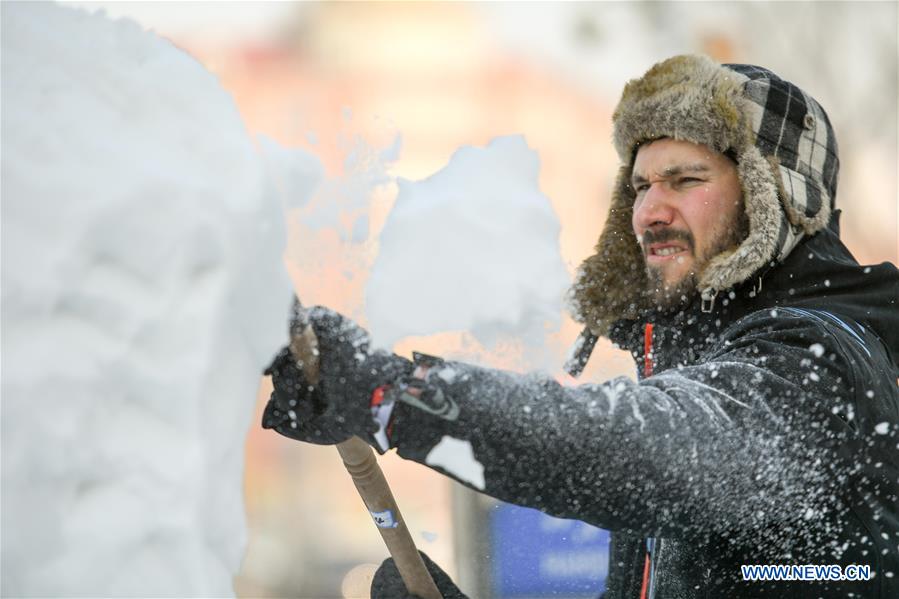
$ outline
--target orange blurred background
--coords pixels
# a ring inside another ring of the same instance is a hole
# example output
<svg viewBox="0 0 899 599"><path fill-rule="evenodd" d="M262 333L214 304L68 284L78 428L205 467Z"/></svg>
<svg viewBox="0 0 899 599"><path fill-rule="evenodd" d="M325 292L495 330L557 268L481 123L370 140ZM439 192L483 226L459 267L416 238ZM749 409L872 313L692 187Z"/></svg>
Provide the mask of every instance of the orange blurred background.
<svg viewBox="0 0 899 599"><path fill-rule="evenodd" d="M443 3L439 2L223 3L75 3L105 9L113 16L130 15L186 49L219 77L223 86L232 93L249 131L317 154L330 177L340 177L348 139L357 134L375 145L388 145L391 131L402 135L402 149L389 174L419 180L440 169L460 145L484 145L494 136L521 133L541 159L540 187L553 204L562 226L560 253L571 271L589 254L604 221L617 159L610 144L610 116L626 78L640 75L655 61L682 52L704 52L719 60L762 64L806 89L828 109L841 144L842 168L838 205L844 207L843 237L861 262L897 261L897 3L866 3L864 13L850 3ZM387 553L334 449L295 443L257 427L270 382L263 380L246 447L246 500L251 539L243 566L235 581L236 592L242 597L366 597L370 575ZM484 557L464 553L464 507L472 501L454 482L388 454L380 462L419 546L471 592L474 562ZM457 334L400 343L399 353L414 349L443 355L464 345L485 364L516 368L516 351L492 355ZM601 343L583 380L597 380L634 371L629 357ZM335 308L358 302L364 272L345 288L335 283L321 291ZM579 329L568 319L547 344L559 364ZM375 239L392 195L389 186L370 232Z"/></svg>

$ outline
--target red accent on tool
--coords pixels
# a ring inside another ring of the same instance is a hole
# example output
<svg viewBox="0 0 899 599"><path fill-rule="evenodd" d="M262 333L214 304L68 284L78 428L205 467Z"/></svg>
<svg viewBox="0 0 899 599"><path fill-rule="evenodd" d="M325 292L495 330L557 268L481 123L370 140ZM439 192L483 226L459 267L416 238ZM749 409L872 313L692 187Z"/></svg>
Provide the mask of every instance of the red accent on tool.
<svg viewBox="0 0 899 599"><path fill-rule="evenodd" d="M385 392L390 388L390 385L382 385L374 390L372 394L370 403L370 407L375 407L380 405L383 401L385 396Z"/></svg>

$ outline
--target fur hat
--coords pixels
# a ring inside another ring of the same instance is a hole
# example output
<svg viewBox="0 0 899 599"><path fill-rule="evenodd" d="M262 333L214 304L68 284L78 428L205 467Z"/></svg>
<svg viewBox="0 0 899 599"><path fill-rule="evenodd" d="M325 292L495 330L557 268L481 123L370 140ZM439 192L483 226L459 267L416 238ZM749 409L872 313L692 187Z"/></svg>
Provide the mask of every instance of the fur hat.
<svg viewBox="0 0 899 599"><path fill-rule="evenodd" d="M717 255L698 275L698 288L704 301L712 301L717 293L740 284L767 265L783 260L804 236L813 234L827 225L833 208L839 167L837 145L830 122L822 107L802 90L765 69L753 65L719 64L704 56L681 55L656 64L643 77L628 82L613 116L614 144L621 161L608 216L593 255L580 266L571 293L573 313L594 335L607 335L610 325L620 319L634 319L648 306L644 257L631 225L634 194L629 182L637 149L640 143L666 137L705 145L735 158L749 224L748 237L736 248Z"/></svg>

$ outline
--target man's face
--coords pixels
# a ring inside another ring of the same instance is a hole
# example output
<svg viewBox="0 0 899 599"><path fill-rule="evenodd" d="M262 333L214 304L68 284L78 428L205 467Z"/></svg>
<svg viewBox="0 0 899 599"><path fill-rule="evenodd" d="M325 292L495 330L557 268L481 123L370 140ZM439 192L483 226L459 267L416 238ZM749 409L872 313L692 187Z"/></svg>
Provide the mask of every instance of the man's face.
<svg viewBox="0 0 899 599"><path fill-rule="evenodd" d="M703 145L665 138L641 146L636 155L631 182L636 193L632 222L633 229L642 247L650 284L649 292L661 308L673 308L687 303L695 293L698 275L713 257L725 250L737 246L745 237L748 229L743 208L742 194L735 163L727 157Z"/></svg>

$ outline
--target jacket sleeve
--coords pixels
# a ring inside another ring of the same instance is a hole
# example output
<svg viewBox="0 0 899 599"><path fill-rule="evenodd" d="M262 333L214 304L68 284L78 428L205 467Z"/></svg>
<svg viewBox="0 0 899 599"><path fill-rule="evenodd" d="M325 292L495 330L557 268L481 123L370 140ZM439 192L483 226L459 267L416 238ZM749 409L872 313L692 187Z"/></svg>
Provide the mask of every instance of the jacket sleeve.
<svg viewBox="0 0 899 599"><path fill-rule="evenodd" d="M427 387L452 406L438 415L401 401L396 409L392 442L402 457L418 461L499 499L614 530L623 529L646 535L737 535L765 529L787 538L795 525L807 530L834 520L834 511L844 510L837 487L848 484L853 458L864 459L866 436L852 420L847 391L852 373L839 331L802 316L763 312L749 315L726 330L717 349L692 366L666 371L638 382L625 378L567 388L547 376L515 374L448 361L429 370Z"/></svg>

